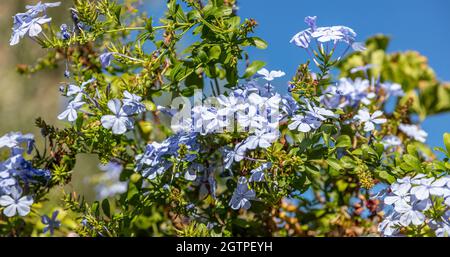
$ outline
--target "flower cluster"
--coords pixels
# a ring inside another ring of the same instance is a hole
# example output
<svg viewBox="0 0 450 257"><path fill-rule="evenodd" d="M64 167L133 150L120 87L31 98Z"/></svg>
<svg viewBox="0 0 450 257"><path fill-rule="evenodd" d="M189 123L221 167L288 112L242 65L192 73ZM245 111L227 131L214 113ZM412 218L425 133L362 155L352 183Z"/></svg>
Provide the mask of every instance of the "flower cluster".
<svg viewBox="0 0 450 257"><path fill-rule="evenodd" d="M34 6L30 5L26 6L27 11L24 13L20 13L16 14L13 18L13 33L10 40L10 45L14 45L18 44L21 38L28 34L30 38L31 37L35 37L39 35L42 31L42 25L50 22L52 19L45 14L47 8L52 7L56 7L60 5L60 2L50 3L42 3L40 2ZM38 16L42 13L44 13L44 16Z"/></svg>
<svg viewBox="0 0 450 257"><path fill-rule="evenodd" d="M350 47L358 51L364 50L366 48L359 42L355 42L356 33L351 28L344 26L317 27L316 21L317 17L315 16L307 16L304 21L310 28L301 31L294 35L290 41L290 42L304 49L312 56L310 49L314 40L320 52L324 52L326 48L331 55L334 53L339 42L344 42L347 46L344 51L337 59L341 59L346 53ZM312 58L317 65L320 65L316 58ZM332 44L331 48L329 48L330 41Z"/></svg>
<svg viewBox="0 0 450 257"><path fill-rule="evenodd" d="M422 230L427 226L437 236L450 236L450 176L442 176L437 178L431 177L427 177L423 174L419 174L414 177L406 177L396 180L398 181L390 186L390 192L382 196L387 207L387 214L383 221L379 224L379 231L386 236L394 236L406 233L408 228ZM444 209L439 203L444 203Z"/></svg>
<svg viewBox="0 0 450 257"><path fill-rule="evenodd" d="M29 190L33 188L33 185L39 185L48 183L51 177L50 170L35 169L31 163L24 158L25 153L31 153L34 146L34 136L30 134L23 134L19 132L12 132L5 135L0 138L0 149L5 147L10 149L10 155L7 159L0 163L0 205L5 207L3 212L6 216L11 217L17 215L24 216L29 213L31 204L33 203L33 199L31 195L23 195L23 188ZM23 148L25 144L27 148Z"/></svg>
<svg viewBox="0 0 450 257"><path fill-rule="evenodd" d="M28 158L34 148L34 136L12 132L0 138L0 148L10 149L0 164L0 208L7 217L28 215L33 204L44 201L46 193L54 186L67 184L80 154L98 155L101 173L87 178L94 185L98 201L88 203L75 193L64 195L65 208L79 214L76 231L79 235L94 236L156 234L176 233L180 235L241 235L264 231L273 235L329 235L341 231L374 229L380 217L379 231L383 235L450 235L450 182L447 159L441 162L428 157L431 152L425 144L427 133L411 122L413 109L422 104L407 99L413 86L395 83L409 74L393 75L399 67L388 71L374 69L373 50L380 47L368 40L368 47L356 41L356 32L347 26L318 27L316 15L304 18L308 28L294 35L290 42L306 51L315 65L310 66L310 61L301 64L287 87L287 95L282 95L273 81L286 76L284 71L267 69L262 61L249 59L244 49L249 46L265 48L267 44L262 39L250 36L256 24L255 20L238 21L234 4L227 1L211 1L205 6L198 2L169 0L167 13L158 25L132 12L123 12L120 5L111 1L75 2L70 11L72 22L52 29L46 10L61 3L39 3L14 16L13 33L9 44L14 45L27 35L50 52L45 64L59 65L59 61L65 62L65 77L70 81L59 88L67 103L57 118L68 122L66 130L51 126L39 118L36 122L44 139L44 150ZM52 234L62 225L57 211L40 217L44 232ZM198 40L178 54L179 40L191 30ZM369 189L397 180L374 199L367 199ZM450 159L450 133L440 149ZM334 79L333 68L342 70L338 80ZM126 0L124 4L131 9L138 2ZM349 58L343 58L350 49L357 51ZM203 90L208 81L211 86L211 94ZM397 103L393 111L386 107L391 102ZM287 204L294 198L298 206ZM162 212L163 220L153 215ZM392 63L388 57L383 63ZM51 34L45 34L48 26Z"/></svg>

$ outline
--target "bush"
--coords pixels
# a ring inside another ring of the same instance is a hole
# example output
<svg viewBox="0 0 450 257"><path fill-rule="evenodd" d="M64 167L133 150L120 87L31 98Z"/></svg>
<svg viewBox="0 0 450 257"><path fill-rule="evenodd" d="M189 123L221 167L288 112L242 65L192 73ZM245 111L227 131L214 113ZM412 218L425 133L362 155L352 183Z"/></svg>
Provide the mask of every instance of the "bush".
<svg viewBox="0 0 450 257"><path fill-rule="evenodd" d="M0 147L4 150L0 170L1 234L11 236L49 235L112 236L354 236L369 235L448 236L450 232L450 163L450 134L444 134L445 149L438 149L445 157L440 161L425 143L427 135L413 119L450 110L450 90L448 84L438 81L422 55L411 51L389 54L385 51L390 40L382 35L373 36L364 43L355 41L357 36L351 28L343 26L319 27L315 17L305 17L306 29L293 36L290 43L309 54L310 59L299 66L284 95L273 87L272 80L285 76L283 71L268 71L264 62L250 59L245 49L249 47L266 48L267 42L252 35L258 22L237 16L234 1L212 0L206 4L195 0L169 0L164 18L156 25L147 15L137 11L138 1L126 0L122 5L110 0L89 1L75 0L70 13L72 25L62 24L57 33L49 15L60 3L40 3L15 16L10 45L16 45L27 36L49 52L33 66L21 66L20 73L27 74L64 64L66 81L60 87L61 94L67 98L68 106L57 118L68 122L64 129L55 127L38 118L36 122L45 143L44 150L34 146L34 135L11 132L0 138ZM50 214L40 213L50 189L69 184L78 154L97 154L103 174L90 179L95 182L99 200L91 203L75 192L63 192L61 204ZM183 50L179 43L190 32L196 40ZM387 104L396 105L392 112L387 110Z"/></svg>

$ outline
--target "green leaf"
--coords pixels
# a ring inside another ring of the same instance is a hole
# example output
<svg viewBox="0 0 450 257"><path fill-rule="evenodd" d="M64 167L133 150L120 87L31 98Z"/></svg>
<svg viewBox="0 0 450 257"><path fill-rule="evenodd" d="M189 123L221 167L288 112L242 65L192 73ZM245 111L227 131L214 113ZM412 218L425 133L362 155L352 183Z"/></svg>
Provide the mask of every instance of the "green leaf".
<svg viewBox="0 0 450 257"><path fill-rule="evenodd" d="M409 154L405 154L403 157L404 162L409 166L415 170L421 170L421 164L420 160L415 157L414 156Z"/></svg>
<svg viewBox="0 0 450 257"><path fill-rule="evenodd" d="M327 161L328 164L333 168L339 171L340 169L341 171L342 167L339 161L340 160L338 160L334 158L328 158Z"/></svg>
<svg viewBox="0 0 450 257"><path fill-rule="evenodd" d="M106 216L110 218L111 217L110 206L108 199L104 199L102 202L102 208L103 212Z"/></svg>
<svg viewBox="0 0 450 257"><path fill-rule="evenodd" d="M217 45L209 49L209 58L212 59L218 59L220 57L221 53L221 47Z"/></svg>
<svg viewBox="0 0 450 257"><path fill-rule="evenodd" d="M100 216L99 213L100 215L99 202L97 201L95 201L92 205L91 209L92 211L95 216L95 217L99 217Z"/></svg>
<svg viewBox="0 0 450 257"><path fill-rule="evenodd" d="M266 49L268 45L267 42L262 39L258 37L252 37L247 39L249 40L249 41L251 45L255 46L260 49Z"/></svg>
<svg viewBox="0 0 450 257"><path fill-rule="evenodd" d="M344 148L351 147L352 143L351 142L351 138L347 135L342 135L340 136L339 136L336 142L336 147L340 147Z"/></svg>
<svg viewBox="0 0 450 257"><path fill-rule="evenodd" d="M390 174L389 175L388 171L384 170L379 170L378 175L380 178L386 180L389 184L390 182L390 184L395 182L396 180L396 178Z"/></svg>
<svg viewBox="0 0 450 257"><path fill-rule="evenodd" d="M446 146L447 152L450 156L450 133L444 133L443 137L445 148Z"/></svg>
<svg viewBox="0 0 450 257"><path fill-rule="evenodd" d="M243 78L248 78L252 76L259 70L263 67L265 66L265 62L261 61L255 61L252 63L247 67L243 76Z"/></svg>

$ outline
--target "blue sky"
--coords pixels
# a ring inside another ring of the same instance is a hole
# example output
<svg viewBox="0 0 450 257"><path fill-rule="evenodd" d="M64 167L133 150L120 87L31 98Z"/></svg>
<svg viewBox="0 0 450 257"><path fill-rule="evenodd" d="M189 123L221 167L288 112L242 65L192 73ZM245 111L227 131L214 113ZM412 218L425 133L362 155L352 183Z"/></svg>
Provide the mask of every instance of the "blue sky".
<svg viewBox="0 0 450 257"><path fill-rule="evenodd" d="M255 18L259 24L256 33L268 42L269 46L265 51L256 50L251 52L252 58L265 61L270 69L282 69L288 74L279 86L283 86L293 74L298 64L304 62L307 57L304 51L288 43L292 35L306 27L302 19L309 15L317 15L319 25L345 25L354 29L358 34L359 40L364 41L367 37L380 33L390 35L391 41L388 51L416 50L427 57L430 65L435 71L439 79L450 81L450 50L448 46L450 41L450 1L442 0L407 0L402 1L382 0L364 2L359 0L321 1L284 0L272 1L250 0L240 0L239 5L239 14L244 17ZM442 134L450 131L450 114L427 117L422 127L429 133L428 143L433 146L443 146L442 139Z"/></svg>
<svg viewBox="0 0 450 257"><path fill-rule="evenodd" d="M400 1L388 0L368 1L364 3L360 0L342 0L338 1L326 0L319 1L285 0L272 1L266 0L238 0L239 10L239 15L245 18L254 18L260 23L255 33L268 42L269 46L266 50L250 50L250 55L253 60L262 60L266 62L269 69L281 69L288 74L277 82L278 87L284 87L295 71L296 67L307 59L305 52L289 43L290 38L299 31L305 28L303 20L305 16L314 15L318 16L318 24L323 26L332 25L345 25L351 27L358 33L358 40L363 41L369 36L381 33L389 35L392 39L388 51L417 50L428 58L430 66L434 69L440 80L450 81L450 50L448 46L450 41L450 0L404 0ZM430 134L427 141L431 146L443 146L442 139L442 134L450 131L450 113L428 117L423 124L423 128Z"/></svg>

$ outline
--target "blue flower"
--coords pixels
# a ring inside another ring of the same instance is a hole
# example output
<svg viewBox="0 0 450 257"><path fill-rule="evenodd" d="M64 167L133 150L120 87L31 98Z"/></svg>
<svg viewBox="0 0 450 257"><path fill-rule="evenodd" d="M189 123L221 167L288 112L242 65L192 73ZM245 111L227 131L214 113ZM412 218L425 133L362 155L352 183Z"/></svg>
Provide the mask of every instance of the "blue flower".
<svg viewBox="0 0 450 257"><path fill-rule="evenodd" d="M266 80L269 81L271 81L276 78L284 76L285 74L284 72L280 70L278 71L270 71L270 72L265 68L263 68L256 72L260 75Z"/></svg>
<svg viewBox="0 0 450 257"><path fill-rule="evenodd" d="M375 124L382 124L388 121L384 118L380 118L383 114L380 110L376 111L372 114L369 113L367 109L363 109L358 111L358 113L354 118L364 124L364 131L367 131L365 132L371 131L375 129Z"/></svg>
<svg viewBox="0 0 450 257"><path fill-rule="evenodd" d="M103 68L109 67L110 66L113 59L114 59L114 54L116 53L111 52L107 52L100 55L100 61Z"/></svg>
<svg viewBox="0 0 450 257"><path fill-rule="evenodd" d="M317 16L309 16L305 17L304 21L313 31L317 28L316 21L317 20Z"/></svg>
<svg viewBox="0 0 450 257"><path fill-rule="evenodd" d="M415 140L423 143L425 142L428 135L424 130L420 129L417 125L409 124L400 124L398 128L409 137L415 139Z"/></svg>
<svg viewBox="0 0 450 257"><path fill-rule="evenodd" d="M41 218L41 222L45 225L46 225L43 230L43 233L51 232L49 233L52 235L54 234L54 230L59 228L61 224L59 220L57 220L57 216L59 212L60 211L53 211L51 219L49 216L45 215L44 214Z"/></svg>
<svg viewBox="0 0 450 257"><path fill-rule="evenodd" d="M107 105L110 110L114 115L105 115L101 117L101 122L104 128L108 129L112 129L113 134L123 134L129 129L134 128L133 121L124 111L122 107L122 103L118 99L114 99L109 101Z"/></svg>
<svg viewBox="0 0 450 257"><path fill-rule="evenodd" d="M311 33L312 33L311 29L307 29L302 31L301 31L296 34L291 38L290 43L293 43L298 46L306 49L308 48L311 40Z"/></svg>
<svg viewBox="0 0 450 257"><path fill-rule="evenodd" d="M268 162L263 164L257 168L250 171L251 175L249 182L261 182L265 180L265 175L264 171L272 167L272 163L270 162Z"/></svg>
<svg viewBox="0 0 450 257"><path fill-rule="evenodd" d="M27 147L27 153L30 154L33 149L34 145L34 136L31 134L23 134L20 132L11 132L6 134L0 138L0 148L7 147L11 149L11 155L15 155L20 154L24 151L23 150L22 144L26 143Z"/></svg>
<svg viewBox="0 0 450 257"><path fill-rule="evenodd" d="M33 203L33 200L31 196L22 196L22 190L16 189L12 191L10 195L4 195L0 197L0 205L4 207L3 213L8 217L12 217L18 214L20 216L27 216L30 211L30 207Z"/></svg>
<svg viewBox="0 0 450 257"><path fill-rule="evenodd" d="M128 115L138 114L142 113L146 111L146 109L145 105L141 102L142 99L143 98L135 94L133 94L125 90L124 94L125 98L123 100L124 105L123 108L124 112Z"/></svg>
<svg viewBox="0 0 450 257"><path fill-rule="evenodd" d="M24 19L28 19L31 17L26 15L20 14L20 16L14 18L14 23L13 32L12 36L10 40L10 45L15 45L19 43L20 39L24 37L27 33L31 37L35 37L39 35L42 31L42 29L41 25L45 24L51 21L52 19L45 16L41 17L33 18L29 21L23 20ZM20 26L18 25L21 24Z"/></svg>
<svg viewBox="0 0 450 257"><path fill-rule="evenodd" d="M393 150L399 146L403 145L402 144L402 141L397 136L389 135L383 138L381 142L386 150L392 148L392 150Z"/></svg>
<svg viewBox="0 0 450 257"><path fill-rule="evenodd" d="M399 97L404 96L405 93L404 92L401 85L396 83L386 82L380 84L381 88L383 89L388 97L390 96Z"/></svg>
<svg viewBox="0 0 450 257"><path fill-rule="evenodd" d="M82 101L81 100L81 95L77 95L77 96L74 100L69 103L65 111L64 111L60 114L59 114L57 118L60 120L64 120L66 119L70 122L72 122L76 120L78 116L77 111L86 103Z"/></svg>
<svg viewBox="0 0 450 257"><path fill-rule="evenodd" d="M256 130L254 134L250 136L245 140L245 144L248 149L256 149L257 147L266 148L270 147L272 143L276 141L278 139L279 135L275 132L269 132L262 130Z"/></svg>
<svg viewBox="0 0 450 257"><path fill-rule="evenodd" d="M329 118L338 118L339 116L330 110L320 107L318 107L306 100L306 108L307 106L306 114L310 116L311 117L313 117L320 121L323 121Z"/></svg>
<svg viewBox="0 0 450 257"><path fill-rule="evenodd" d="M166 159L172 156L184 161L193 162L197 158L197 154L186 154L182 160L177 154L181 144L185 146L189 152L195 152L199 151L199 145L196 140L197 136L197 133L179 133L169 137L161 143L155 142L147 145L143 154L136 156L136 171L140 172L145 178L152 179L168 170L172 165L172 163Z"/></svg>
<svg viewBox="0 0 450 257"><path fill-rule="evenodd" d="M238 181L237 187L233 194L229 204L233 210L237 210L242 208L245 209L249 209L251 206L250 200L254 200L256 195L254 191L249 189L247 181L248 180L244 177L240 177Z"/></svg>
<svg viewBox="0 0 450 257"><path fill-rule="evenodd" d="M247 149L247 146L243 143L245 142L242 142L236 145L234 150L228 149L224 149L224 155L225 153L224 162L225 163L224 165L225 169L230 169L231 165L235 162L239 162L243 159L245 158L245 153Z"/></svg>
<svg viewBox="0 0 450 257"><path fill-rule="evenodd" d="M62 24L60 27L61 38L64 40L69 40L71 37L71 35L68 30L68 26L66 24Z"/></svg>
<svg viewBox="0 0 450 257"><path fill-rule="evenodd" d="M61 5L61 2L43 3L41 1L34 5L26 5L25 9L26 8L29 11L36 14L43 12L45 12L47 8L53 7L57 7Z"/></svg>
<svg viewBox="0 0 450 257"><path fill-rule="evenodd" d="M318 28L313 32L311 34L312 37L317 39L319 42L324 43L331 41L337 42L335 41L343 40L345 36L340 27L341 26L334 26L332 27L320 27Z"/></svg>
<svg viewBox="0 0 450 257"><path fill-rule="evenodd" d="M300 115L296 115L291 118L291 123L287 127L291 130L297 130L301 132L310 132L311 130L315 130L319 128L321 126L322 122L313 117L309 116Z"/></svg>
<svg viewBox="0 0 450 257"><path fill-rule="evenodd" d="M184 176L186 180L191 181L192 181L196 180L197 176L198 173L204 170L204 166L202 164L194 163L188 167L186 173L185 171L185 176Z"/></svg>

